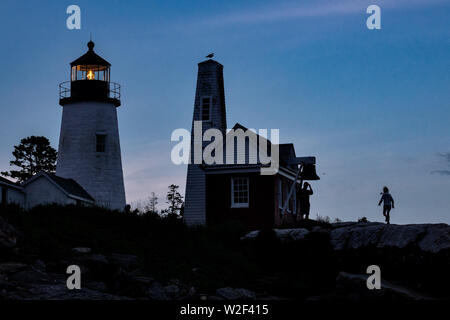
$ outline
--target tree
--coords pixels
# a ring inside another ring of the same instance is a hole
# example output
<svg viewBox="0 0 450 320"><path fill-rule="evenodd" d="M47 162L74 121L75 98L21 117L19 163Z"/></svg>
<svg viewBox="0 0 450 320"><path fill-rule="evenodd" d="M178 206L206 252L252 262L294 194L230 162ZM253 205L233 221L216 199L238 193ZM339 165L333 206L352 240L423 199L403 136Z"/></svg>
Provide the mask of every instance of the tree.
<svg viewBox="0 0 450 320"><path fill-rule="evenodd" d="M183 198L179 192L178 191L179 186L173 184L169 186L169 190L167 194L167 202L169 206L167 211L169 215L177 215L180 211L183 204Z"/></svg>
<svg viewBox="0 0 450 320"><path fill-rule="evenodd" d="M158 198L154 192L151 192L151 196L148 199L148 201L146 205L145 206L145 211L148 212L156 213L158 212L157 207L158 202Z"/></svg>
<svg viewBox="0 0 450 320"><path fill-rule="evenodd" d="M15 160L10 161L10 166L15 166L21 168L18 170L12 170L8 172L1 172L1 175L15 179L16 179L21 183L27 180L37 173L43 171L51 173L55 173L56 167L57 151L51 147L49 140L45 137L41 136L31 136L20 140L20 145L14 146L13 157L14 155Z"/></svg>

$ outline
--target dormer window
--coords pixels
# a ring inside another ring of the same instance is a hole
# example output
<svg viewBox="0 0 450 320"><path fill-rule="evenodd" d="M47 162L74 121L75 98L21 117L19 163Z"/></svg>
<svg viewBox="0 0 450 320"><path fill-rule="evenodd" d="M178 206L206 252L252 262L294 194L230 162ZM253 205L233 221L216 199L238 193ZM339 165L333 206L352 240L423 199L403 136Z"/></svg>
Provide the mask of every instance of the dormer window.
<svg viewBox="0 0 450 320"><path fill-rule="evenodd" d="M211 97L202 97L201 102L201 117L202 121L210 121L211 105Z"/></svg>

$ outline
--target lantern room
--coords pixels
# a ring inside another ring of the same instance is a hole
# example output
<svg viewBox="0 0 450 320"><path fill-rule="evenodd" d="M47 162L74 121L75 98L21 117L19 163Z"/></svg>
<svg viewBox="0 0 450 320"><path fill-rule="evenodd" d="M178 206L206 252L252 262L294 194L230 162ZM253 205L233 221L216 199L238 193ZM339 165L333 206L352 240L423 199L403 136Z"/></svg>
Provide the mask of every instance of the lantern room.
<svg viewBox="0 0 450 320"><path fill-rule="evenodd" d="M89 41L87 45L89 50L82 56L70 63L71 68L70 77L70 81L64 82L60 84L60 104L63 105L70 102L81 101L103 101L110 102L117 106L120 106L120 85L110 81L110 70L111 64L94 52L94 41Z"/></svg>
<svg viewBox="0 0 450 320"><path fill-rule="evenodd" d="M90 41L88 43L88 52L82 56L71 63L71 81L86 80L96 80L109 82L110 68L110 63L105 60L95 53L93 49L95 45L94 42Z"/></svg>

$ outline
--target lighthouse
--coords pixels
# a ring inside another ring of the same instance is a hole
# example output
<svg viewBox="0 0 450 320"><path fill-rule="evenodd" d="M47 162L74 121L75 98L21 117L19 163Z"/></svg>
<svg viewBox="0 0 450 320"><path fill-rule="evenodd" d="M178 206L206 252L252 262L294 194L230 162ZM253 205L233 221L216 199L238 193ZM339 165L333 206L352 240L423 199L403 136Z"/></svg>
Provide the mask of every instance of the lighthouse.
<svg viewBox="0 0 450 320"><path fill-rule="evenodd" d="M121 105L120 96L120 85L110 81L111 71L111 64L94 52L94 42L88 41L88 51L82 56L70 63L70 81L60 83L60 97L59 104L63 107L56 175L63 178L74 180L86 190L94 199L96 205L115 210L124 210L126 203L121 157L121 153L117 113L117 108Z"/></svg>

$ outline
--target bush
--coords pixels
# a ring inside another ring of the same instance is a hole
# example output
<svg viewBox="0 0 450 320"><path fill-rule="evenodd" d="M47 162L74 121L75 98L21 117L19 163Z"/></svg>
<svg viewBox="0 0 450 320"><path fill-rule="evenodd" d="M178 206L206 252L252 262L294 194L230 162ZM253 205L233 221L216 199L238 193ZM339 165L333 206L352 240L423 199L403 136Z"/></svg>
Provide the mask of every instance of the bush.
<svg viewBox="0 0 450 320"><path fill-rule="evenodd" d="M27 212L15 207L4 207L0 209L0 214L23 233L24 237L18 245L23 254L30 257L30 262L40 258L49 266L56 266L49 272L61 272L63 261L72 256L71 249L75 247L89 247L96 253L104 254L117 253L137 255L142 262L143 271L162 282L175 278L194 286L200 291L213 293L218 288L227 286L244 288L257 291L273 291L280 295L301 295L305 288L311 285L310 280L324 275L310 276L317 270L327 269L330 264L315 267L317 257L323 253L323 246L316 251L312 251L304 246L282 246L269 229L262 232L256 241L243 243L240 239L246 231L240 222L234 221L207 226L187 227L179 218L162 217L154 213L139 214L135 212L122 213L94 207L64 206L51 205L37 207ZM318 285L317 290L323 288Z"/></svg>

